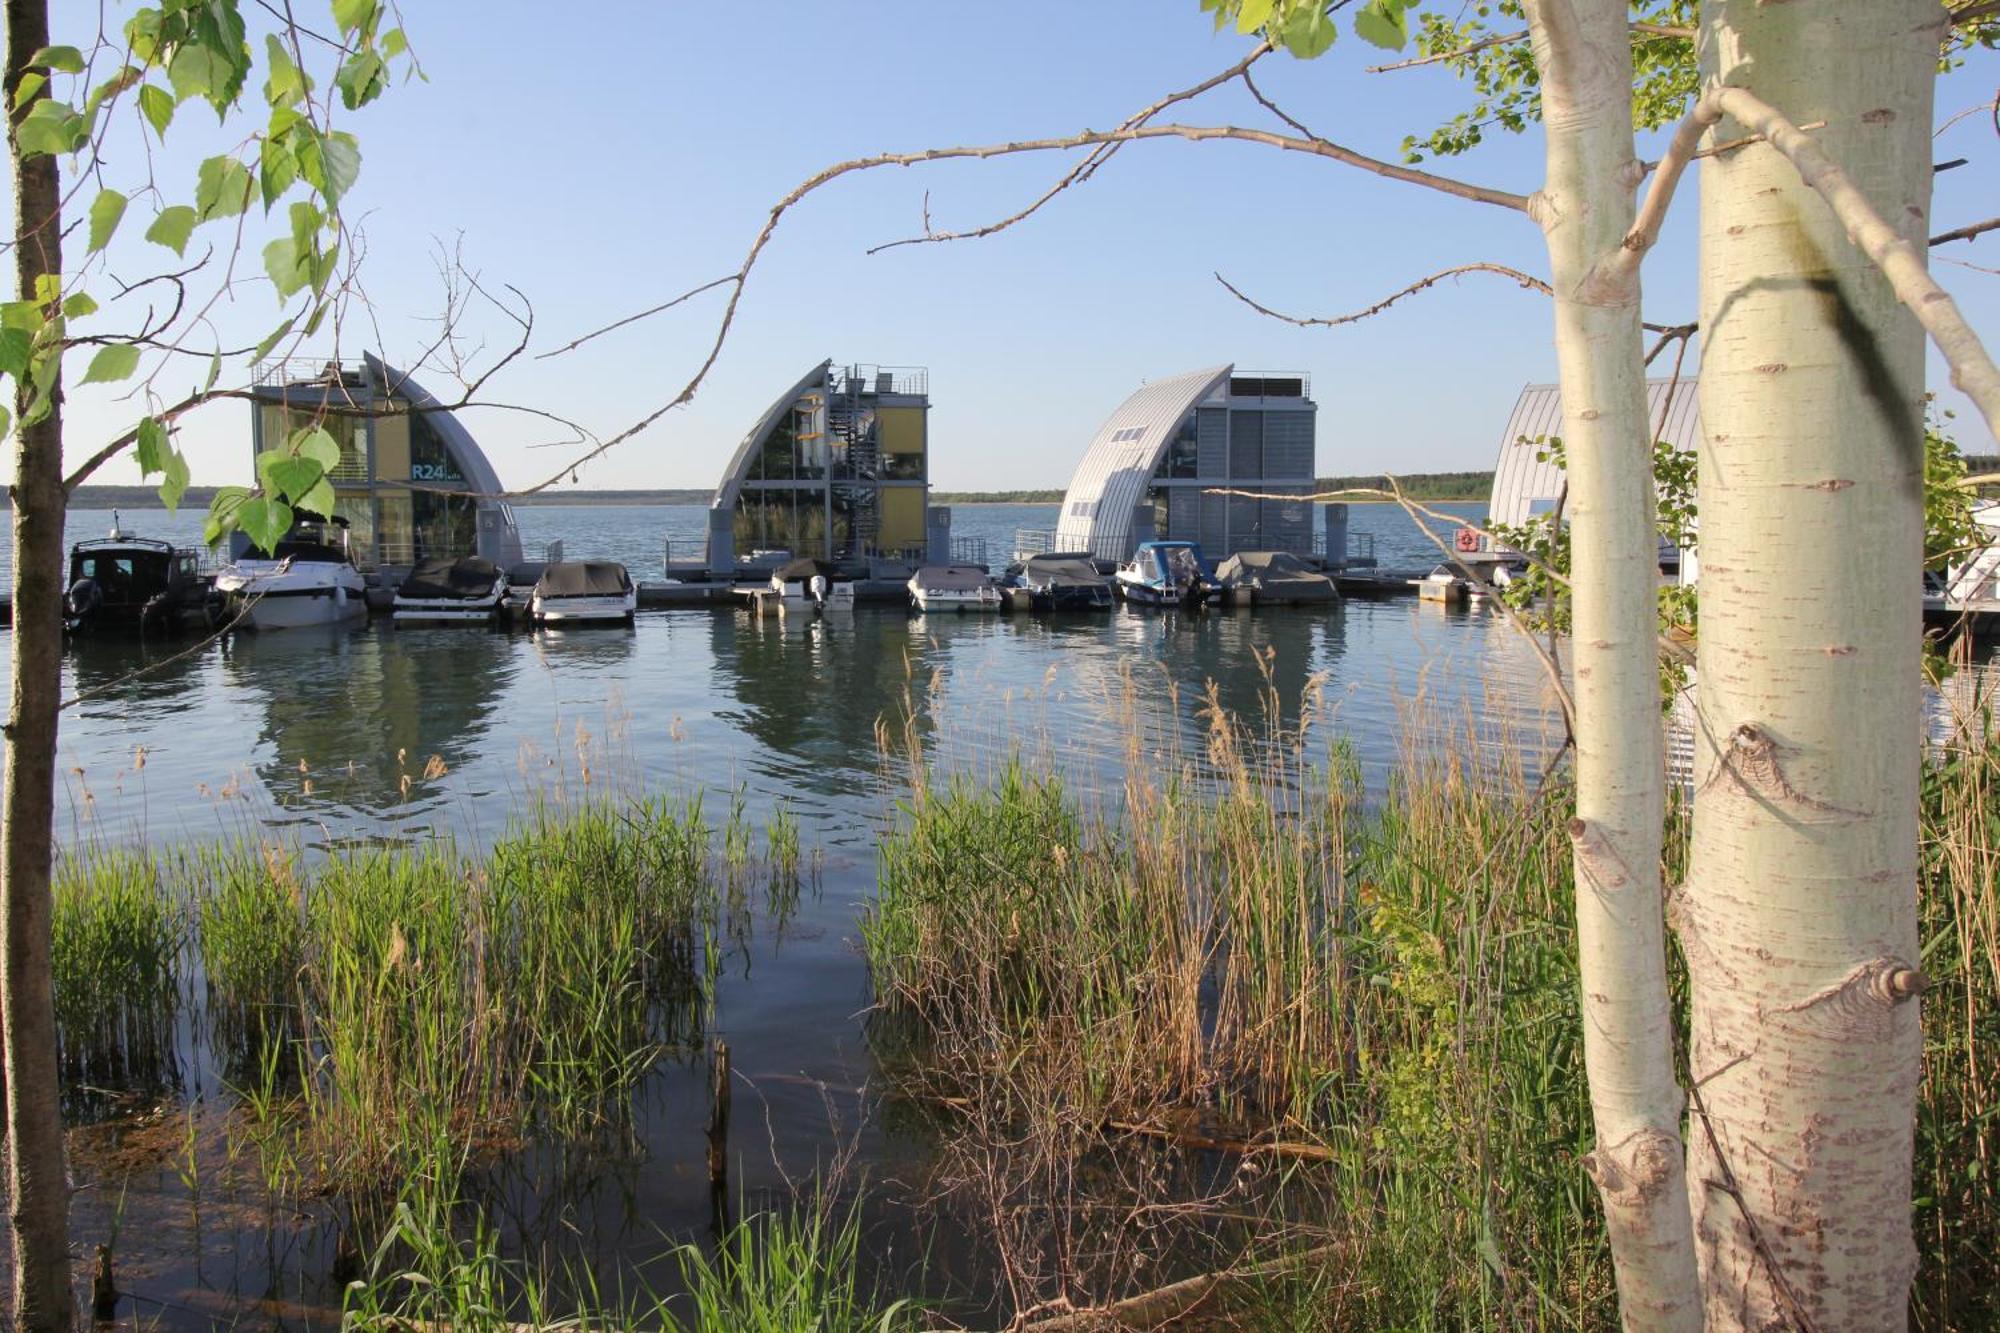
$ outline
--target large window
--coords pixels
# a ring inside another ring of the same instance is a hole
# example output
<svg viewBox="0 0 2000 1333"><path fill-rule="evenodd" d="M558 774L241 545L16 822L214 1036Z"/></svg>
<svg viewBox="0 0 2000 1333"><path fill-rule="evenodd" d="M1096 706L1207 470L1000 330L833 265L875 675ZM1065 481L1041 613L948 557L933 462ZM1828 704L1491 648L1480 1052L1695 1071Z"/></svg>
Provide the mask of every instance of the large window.
<svg viewBox="0 0 2000 1333"><path fill-rule="evenodd" d="M411 417L411 453L410 480L437 483L457 483L465 481L462 472L442 438L423 415L414 413Z"/></svg>
<svg viewBox="0 0 2000 1333"><path fill-rule="evenodd" d="M358 415L332 412L320 414L302 407L267 403L259 408L261 424L261 447L266 450L283 448L293 432L317 424L323 427L336 442L341 450L341 461L330 474L336 482L347 481L365 482L369 480L366 419Z"/></svg>
<svg viewBox="0 0 2000 1333"><path fill-rule="evenodd" d="M1198 475L1198 437L1195 414L1190 413L1183 421L1163 453L1155 475L1162 478L1193 479Z"/></svg>

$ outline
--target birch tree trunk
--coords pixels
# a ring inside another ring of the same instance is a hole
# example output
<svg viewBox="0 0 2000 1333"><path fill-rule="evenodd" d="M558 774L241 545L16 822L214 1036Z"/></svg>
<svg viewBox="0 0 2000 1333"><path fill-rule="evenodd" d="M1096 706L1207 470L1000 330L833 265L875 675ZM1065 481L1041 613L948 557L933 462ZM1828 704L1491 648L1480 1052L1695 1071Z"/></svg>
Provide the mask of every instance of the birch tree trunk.
<svg viewBox="0 0 2000 1333"><path fill-rule="evenodd" d="M4 1038L8 1183L14 1266L13 1323L22 1330L69 1330L73 1321L67 1230L68 1191L59 1096L51 963L51 874L57 721L60 689L62 565L66 498L62 483L60 388L41 420L18 426L13 489L13 677L5 744L4 823L0 823L0 1025ZM39 301L38 279L61 272L60 194L56 158L43 154L24 162L13 131L23 111L14 95L30 59L48 43L47 0L7 0L5 80L16 203L14 254L18 300ZM25 386L17 397L15 420L24 424L30 391Z"/></svg>
<svg viewBox="0 0 2000 1333"><path fill-rule="evenodd" d="M1597 1145L1586 1164L1602 1198L1627 1328L1699 1330L1700 1312L1680 1128L1685 1102L1675 1074L1660 871L1664 798L1664 758L1657 676L1657 548L1637 262L1623 243L1635 220L1634 191L1642 175L1635 157L1631 103L1632 67L1625 0L1539 0L1526 6L1543 85L1548 184L1535 206L1550 252L1568 478L1567 511L1572 537L1573 672L1577 755L1577 811L1572 822L1585 1053Z"/></svg>
<svg viewBox="0 0 2000 1333"><path fill-rule="evenodd" d="M1689 1185L1710 1328L1900 1329L1916 1262L1910 1222L1913 1119L1920 1055L1917 896L1924 349L1922 329L1788 160L1761 142L1704 159L1701 180L1701 610L1694 840L1680 931L1692 978L1692 1072L1697 1093ZM1944 13L1937 0L1704 0L1701 45L1705 80L1744 86L1804 126L1877 208L1921 247L1928 230L1933 86ZM1745 131L1725 117L1710 142L1737 141Z"/></svg>

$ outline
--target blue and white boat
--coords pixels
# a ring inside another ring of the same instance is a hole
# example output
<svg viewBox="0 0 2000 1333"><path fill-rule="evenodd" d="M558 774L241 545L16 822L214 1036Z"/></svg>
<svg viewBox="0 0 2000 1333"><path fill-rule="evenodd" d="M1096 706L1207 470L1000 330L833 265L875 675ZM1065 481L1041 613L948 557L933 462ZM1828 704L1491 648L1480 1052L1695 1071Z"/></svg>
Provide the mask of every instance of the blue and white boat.
<svg viewBox="0 0 2000 1333"><path fill-rule="evenodd" d="M1198 606L1219 599L1221 588L1206 572L1199 545L1188 541L1153 541L1140 544L1131 560L1117 569L1114 583L1120 595L1134 604L1169 606Z"/></svg>

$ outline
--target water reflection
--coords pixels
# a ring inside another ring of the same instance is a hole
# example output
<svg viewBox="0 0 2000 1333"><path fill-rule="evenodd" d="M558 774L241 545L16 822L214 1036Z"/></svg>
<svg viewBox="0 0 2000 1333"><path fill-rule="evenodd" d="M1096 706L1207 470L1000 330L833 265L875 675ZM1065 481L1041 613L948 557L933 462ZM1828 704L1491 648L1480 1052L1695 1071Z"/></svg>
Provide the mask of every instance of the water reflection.
<svg viewBox="0 0 2000 1333"><path fill-rule="evenodd" d="M253 771L273 807L275 824L354 814L391 822L424 815L445 796L445 777L479 753L492 726L496 703L513 671L507 644L495 635L458 629L402 630L383 626L355 629L335 627L232 636L222 648L223 680L239 694L238 706L258 717Z"/></svg>

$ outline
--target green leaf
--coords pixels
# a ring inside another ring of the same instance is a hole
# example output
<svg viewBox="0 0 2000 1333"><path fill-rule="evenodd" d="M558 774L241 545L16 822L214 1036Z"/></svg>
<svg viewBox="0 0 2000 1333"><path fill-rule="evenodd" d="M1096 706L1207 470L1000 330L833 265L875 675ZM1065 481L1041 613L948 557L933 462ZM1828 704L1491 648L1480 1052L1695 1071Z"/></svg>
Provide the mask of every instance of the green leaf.
<svg viewBox="0 0 2000 1333"><path fill-rule="evenodd" d="M292 150L282 138L266 137L261 147L259 177L264 205L267 212L298 178L298 164Z"/></svg>
<svg viewBox="0 0 2000 1333"><path fill-rule="evenodd" d="M235 525L248 536L254 545L266 552L271 552L292 526L292 511L281 501L264 497L252 497L242 501L235 511Z"/></svg>
<svg viewBox="0 0 2000 1333"><path fill-rule="evenodd" d="M236 527L236 515L242 504L250 498L251 493L248 489L238 486L224 486L219 488L212 498L208 516L204 525L204 544L213 546L227 533Z"/></svg>
<svg viewBox="0 0 2000 1333"><path fill-rule="evenodd" d="M174 115L176 103L171 94L157 85L149 83L141 87L138 93L138 104L145 119L152 127L157 137L163 140Z"/></svg>
<svg viewBox="0 0 2000 1333"><path fill-rule="evenodd" d="M267 36L267 63L269 71L265 87L267 102L274 107L289 107L305 96L308 90L305 77L294 62L283 42L273 33Z"/></svg>
<svg viewBox="0 0 2000 1333"><path fill-rule="evenodd" d="M164 470L167 457L172 451L165 426L156 417L147 417L141 421L136 431L135 456L143 478Z"/></svg>
<svg viewBox="0 0 2000 1333"><path fill-rule="evenodd" d="M295 507L328 518L333 517L338 497L327 479L323 478L295 500Z"/></svg>
<svg viewBox="0 0 2000 1333"><path fill-rule="evenodd" d="M287 236L268 243L263 252L263 262L281 300L289 297L303 287L310 276L312 254L308 251L302 256L295 241Z"/></svg>
<svg viewBox="0 0 2000 1333"><path fill-rule="evenodd" d="M62 304L63 315L66 321L81 320L97 312L99 305L87 292L76 292L65 299Z"/></svg>
<svg viewBox="0 0 2000 1333"><path fill-rule="evenodd" d="M408 50L406 37L401 28L392 28L382 34L380 40L380 48L385 59L392 59Z"/></svg>
<svg viewBox="0 0 2000 1333"><path fill-rule="evenodd" d="M1370 4L1356 12L1354 22L1356 35L1378 47L1395 51L1401 51L1407 43L1407 28L1402 4L1397 0L1374 0Z"/></svg>
<svg viewBox="0 0 2000 1333"><path fill-rule="evenodd" d="M386 86L386 68L380 56L372 50L363 49L350 58L338 72L335 82L342 92L343 104L350 110L357 109L377 97Z"/></svg>
<svg viewBox="0 0 2000 1333"><path fill-rule="evenodd" d="M4 406L0 406L0 439L4 439L11 428L11 415Z"/></svg>
<svg viewBox="0 0 2000 1333"><path fill-rule="evenodd" d="M266 490L276 497L295 499L314 487L324 477L324 470L318 461L283 449L274 449L258 454L256 461L257 473Z"/></svg>
<svg viewBox="0 0 2000 1333"><path fill-rule="evenodd" d="M159 493L163 503L170 512L176 511L188 487L190 479L189 467L184 456L175 450L169 453L165 461L164 470L165 475L159 487Z"/></svg>
<svg viewBox="0 0 2000 1333"><path fill-rule="evenodd" d="M337 208L340 200L358 179L361 161L358 146L352 135L336 132L329 135L308 137L300 145L297 154L301 173L308 183L325 197L330 208Z"/></svg>
<svg viewBox="0 0 2000 1333"><path fill-rule="evenodd" d="M89 232L87 253L95 253L104 249L109 243L123 218L127 205L127 197L117 190L106 188L99 193L89 209Z"/></svg>
<svg viewBox="0 0 2000 1333"><path fill-rule="evenodd" d="M289 333L296 317L288 317L257 345L252 354L252 362L260 361L266 357L275 345Z"/></svg>
<svg viewBox="0 0 2000 1333"><path fill-rule="evenodd" d="M1237 15L1236 25L1238 33L1247 34L1259 31L1269 19L1274 7L1274 0L1242 0Z"/></svg>
<svg viewBox="0 0 2000 1333"><path fill-rule="evenodd" d="M300 457L310 459L317 464L322 471L329 473L339 466L341 459L341 450L333 436L321 426L302 427L288 443L292 451Z"/></svg>
<svg viewBox="0 0 2000 1333"><path fill-rule="evenodd" d="M177 47L168 65L167 73L178 101L185 101L194 96L214 96L223 92L229 84L232 72L228 63L211 47L197 43L184 42Z"/></svg>
<svg viewBox="0 0 2000 1333"><path fill-rule="evenodd" d="M248 169L236 157L224 154L205 160L199 168L195 207L201 222L240 215L247 209L252 191L252 183Z"/></svg>
<svg viewBox="0 0 2000 1333"><path fill-rule="evenodd" d="M48 99L35 101L26 116L17 123L16 138L24 155L43 154L54 156L70 152L82 142L86 133L83 119L67 104Z"/></svg>
<svg viewBox="0 0 2000 1333"><path fill-rule="evenodd" d="M1337 26L1324 10L1315 5L1295 12L1288 18L1283 26L1282 40L1288 52L1298 59L1315 59L1331 47L1337 36Z"/></svg>
<svg viewBox="0 0 2000 1333"><path fill-rule="evenodd" d="M352 33L364 29L373 23L377 9L376 0L332 0L331 9L336 23L343 33Z"/></svg>
<svg viewBox="0 0 2000 1333"><path fill-rule="evenodd" d="M197 214L193 208L183 205L172 205L162 210L145 233L146 239L171 249L179 256L184 256L191 233L197 222Z"/></svg>
<svg viewBox="0 0 2000 1333"><path fill-rule="evenodd" d="M120 343L103 346L93 357L80 384L87 384L97 382L114 383L128 378L136 371L139 361L139 349L136 345Z"/></svg>
<svg viewBox="0 0 2000 1333"><path fill-rule="evenodd" d="M18 380L26 377L33 345L33 336L29 331L17 328L0 328L0 373L11 376Z"/></svg>
<svg viewBox="0 0 2000 1333"><path fill-rule="evenodd" d="M213 389L219 378L222 362L219 350L211 356L209 368L207 372L202 392L206 393Z"/></svg>
<svg viewBox="0 0 2000 1333"><path fill-rule="evenodd" d="M83 56L77 48L69 46L46 46L37 51L28 63L29 67L51 69L73 74L82 74L85 68Z"/></svg>
<svg viewBox="0 0 2000 1333"><path fill-rule="evenodd" d="M15 91L13 104L16 110L24 108L38 96L47 85L47 76L40 73L30 72L24 74Z"/></svg>

